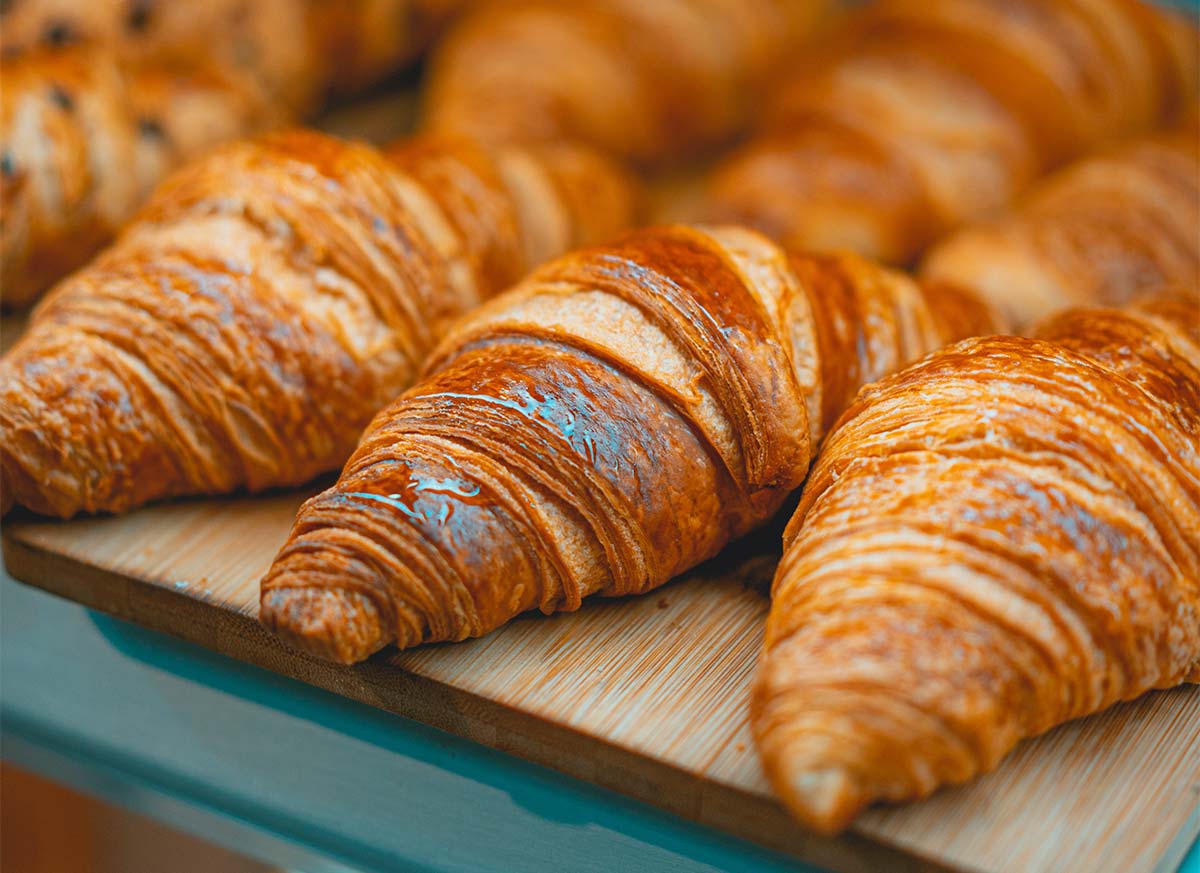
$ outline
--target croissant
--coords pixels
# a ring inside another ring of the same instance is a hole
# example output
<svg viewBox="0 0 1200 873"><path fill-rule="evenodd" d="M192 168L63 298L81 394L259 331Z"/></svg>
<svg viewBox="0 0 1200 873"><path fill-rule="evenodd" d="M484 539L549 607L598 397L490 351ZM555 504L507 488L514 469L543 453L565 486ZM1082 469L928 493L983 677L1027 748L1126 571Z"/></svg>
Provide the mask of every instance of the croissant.
<svg viewBox="0 0 1200 873"><path fill-rule="evenodd" d="M216 68L121 62L104 50L71 48L33 52L4 62L4 86L0 94L0 289L5 307L24 305L56 280L86 262L120 227L169 169L218 143L278 122L253 84Z"/></svg>
<svg viewBox="0 0 1200 873"><path fill-rule="evenodd" d="M1010 0L880 0L853 17L827 50L802 64L771 99L760 134L712 170L701 212L707 219L748 223L785 242L819 249L846 248L893 263L906 264L935 239L955 226L1007 207L1038 173L1083 152L1164 121L1196 100L1200 37L1187 19L1132 0Z"/></svg>
<svg viewBox="0 0 1200 873"><path fill-rule="evenodd" d="M255 78L267 93L296 112L311 111L329 89L357 90L409 61L428 44L438 29L466 0L18 0L4 5L0 20L0 46L6 56L44 46L56 47L81 42L102 44L139 57L186 56L220 64Z"/></svg>
<svg viewBox="0 0 1200 873"><path fill-rule="evenodd" d="M617 596L645 592L714 554L729 541L768 519L803 479L814 444L857 388L950 339L989 329L990 312L949 286L925 286L852 256L812 257L788 254L761 235L740 228L672 226L645 230L553 261L458 324L435 352L421 381L376 417L335 485L302 506L293 531L261 585L261 620L291 644L328 660L354 663L390 642L400 647L483 635L525 610L574 610L589 595Z"/></svg>
<svg viewBox="0 0 1200 873"><path fill-rule="evenodd" d="M1082 160L1035 186L1014 216L963 230L935 246L923 261L922 274L969 288L1003 309L1014 323L1025 324L1069 305L1116 305L1127 303L1139 288L1176 284L1200 288L1200 127L1193 126L1130 144L1103 155Z"/></svg>
<svg viewBox="0 0 1200 873"><path fill-rule="evenodd" d="M195 2L157 0L25 0L4 6L0 42L4 49L0 147L3 157L2 295L5 307L22 306L91 257L132 214L168 170L215 144L277 127L315 109L329 90L358 90L411 58L464 0L207 0Z"/></svg>
<svg viewBox="0 0 1200 873"><path fill-rule="evenodd" d="M869 802L911 800L988 770L1021 739L1143 693L1200 677L1200 303L1195 286L1123 309L1078 309L1050 319L1033 338L993 337L960 342L861 392L823 446L788 529L752 700L752 723L767 775L794 816L816 831L837 832Z"/></svg>
<svg viewBox="0 0 1200 873"><path fill-rule="evenodd" d="M566 146L488 152L464 142L415 141L388 153L313 132L296 131L227 146L171 176L113 246L53 290L35 311L27 333L0 362L0 473L4 498L40 513L67 517L80 512L119 512L159 498L296 484L342 464L373 414L412 382L420 364L451 320L559 250L609 234L632 220L633 194L627 179L607 161Z"/></svg>
<svg viewBox="0 0 1200 873"><path fill-rule="evenodd" d="M612 154L646 164L661 163L727 139L746 119L759 89L785 55L798 49L832 4L827 0L578 0L569 4L546 0L513 0L481 4L464 15L433 52L424 123L429 130L494 141L584 140Z"/></svg>

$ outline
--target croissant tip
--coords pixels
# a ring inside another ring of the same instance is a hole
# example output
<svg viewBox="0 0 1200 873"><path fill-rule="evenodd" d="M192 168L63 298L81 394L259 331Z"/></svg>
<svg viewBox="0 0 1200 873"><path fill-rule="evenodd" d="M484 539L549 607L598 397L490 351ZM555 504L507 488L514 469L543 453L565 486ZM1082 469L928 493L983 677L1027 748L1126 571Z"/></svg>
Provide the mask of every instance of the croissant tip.
<svg viewBox="0 0 1200 873"><path fill-rule="evenodd" d="M363 594L342 589L280 586L264 591L261 598L260 621L293 647L320 658L342 664L352 664L363 660L389 643L392 638L374 602Z"/></svg>
<svg viewBox="0 0 1200 873"><path fill-rule="evenodd" d="M785 776L785 785L776 785L786 804L795 816L808 828L822 835L833 836L844 830L853 820L864 804L864 796L858 780L851 772L843 768L814 768L809 765L789 769Z"/></svg>

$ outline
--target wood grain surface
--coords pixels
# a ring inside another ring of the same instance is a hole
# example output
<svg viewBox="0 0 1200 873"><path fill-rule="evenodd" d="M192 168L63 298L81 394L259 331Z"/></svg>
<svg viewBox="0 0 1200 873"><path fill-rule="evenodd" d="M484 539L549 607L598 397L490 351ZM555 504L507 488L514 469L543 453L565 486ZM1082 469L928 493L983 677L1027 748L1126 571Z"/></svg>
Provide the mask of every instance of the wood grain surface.
<svg viewBox="0 0 1200 873"><path fill-rule="evenodd" d="M793 825L772 797L760 771L747 725L746 700L767 607L765 592L776 558L777 531L766 531L689 575L643 598L592 602L577 613L550 617L531 614L480 640L381 654L356 668L339 668L287 650L256 625L257 583L286 534L295 510L308 491L262 497L173 503L151 507L126 517L54 522L16 517L4 525L4 559L12 576L91 606L364 702L423 721L831 868L848 870L947 867L978 870L1173 870L1200 828L1200 687L1155 693L1024 744L994 772L969 786L943 791L923 803L869 811L850 834L833 841L812 837Z"/></svg>

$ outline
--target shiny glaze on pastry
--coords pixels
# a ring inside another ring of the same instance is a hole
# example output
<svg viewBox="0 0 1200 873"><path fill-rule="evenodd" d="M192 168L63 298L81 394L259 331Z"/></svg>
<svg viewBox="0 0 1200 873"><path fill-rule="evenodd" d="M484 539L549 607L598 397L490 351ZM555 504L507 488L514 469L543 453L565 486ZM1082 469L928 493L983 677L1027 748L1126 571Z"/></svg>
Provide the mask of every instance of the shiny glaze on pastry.
<svg viewBox="0 0 1200 873"><path fill-rule="evenodd" d="M463 142L417 140L387 153L313 132L295 131L228 146L172 175L113 246L53 290L35 312L28 332L0 362L0 460L4 497L38 512L66 517L82 512L121 512L154 499L296 484L343 464L372 415L411 383L424 359L452 320L562 248L609 235L632 220L632 191L625 176L601 158L567 146L489 152Z"/></svg>
<svg viewBox="0 0 1200 873"><path fill-rule="evenodd" d="M864 389L825 442L787 531L752 703L752 724L770 782L800 822L824 833L842 829L870 802L911 800L991 769L1019 740L1148 691L1200 678L1200 297L1195 287L1154 297L1125 309L1078 309L1042 323L1035 336L970 339L934 353L905 371Z"/></svg>
<svg viewBox="0 0 1200 873"><path fill-rule="evenodd" d="M647 591L718 552L729 541L768 519L803 479L815 443L861 383L878 378L946 341L993 328L988 311L948 286L925 286L852 256L790 255L759 234L739 228L674 226L648 229L553 261L458 324L433 355L423 379L375 418L335 486L303 505L290 538L262 583L261 620L289 642L318 656L345 663L360 660L388 643L403 646L482 635L528 609L573 610L589 595L617 596Z"/></svg>

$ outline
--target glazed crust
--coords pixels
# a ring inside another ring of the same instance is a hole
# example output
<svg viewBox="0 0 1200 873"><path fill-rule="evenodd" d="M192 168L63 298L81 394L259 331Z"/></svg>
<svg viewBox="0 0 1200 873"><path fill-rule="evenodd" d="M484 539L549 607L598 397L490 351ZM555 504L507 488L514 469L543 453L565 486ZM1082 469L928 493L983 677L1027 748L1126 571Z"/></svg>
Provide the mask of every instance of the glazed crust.
<svg viewBox="0 0 1200 873"><path fill-rule="evenodd" d="M1066 159L1164 121L1196 101L1198 38L1194 25L1183 18L1131 0L1073 2L962 0L884 0L870 5L850 21L826 51L805 60L777 91L759 134L712 172L705 209L709 219L747 223L786 243L818 249L846 248L893 263L906 264L946 230L1007 207L1035 176Z"/></svg>
<svg viewBox="0 0 1200 873"><path fill-rule="evenodd" d="M486 152L465 142L415 141L387 153L306 130L229 145L172 175L113 246L51 292L35 312L28 332L0 362L0 460L5 497L38 512L66 517L82 512L120 512L158 498L297 484L343 463L372 414L408 385L451 320L519 277L529 267L528 252L608 235L632 220L632 194L627 178L605 161L568 148ZM589 191L591 209L582 213L566 191Z"/></svg>
<svg viewBox="0 0 1200 873"><path fill-rule="evenodd" d="M994 337L960 342L863 391L827 439L787 530L752 704L752 723L768 777L800 822L823 833L841 830L870 802L912 800L990 769L1021 739L1150 690L1200 678L1200 300L1195 287L1151 298L1127 309L1079 309L1059 315L1037 329L1036 338Z"/></svg>
<svg viewBox="0 0 1200 873"><path fill-rule="evenodd" d="M4 88L0 91L0 198L0 301L7 308L25 305L59 278L82 264L113 236L170 169L219 143L278 123L254 84L217 68L119 61L113 54L100 49L68 48L34 52L3 63Z"/></svg>
<svg viewBox="0 0 1200 873"><path fill-rule="evenodd" d="M291 643L323 658L351 663L392 642L399 646L480 636L528 609L573 610L589 595L614 596L645 592L718 552L727 542L769 518L803 479L814 444L857 388L952 338L991 329L990 313L950 288L917 283L852 256L791 256L759 234L739 228L676 226L639 231L610 244L573 253L538 269L528 279L460 322L433 355L423 379L375 419L334 487L304 504L288 541L262 584L261 620Z"/></svg>
<svg viewBox="0 0 1200 873"><path fill-rule="evenodd" d="M1126 145L1107 153L1082 160L1037 184L1011 217L963 229L934 247L923 262L922 275L967 287L1002 308L1013 322L1021 325L1072 305L1119 305L1129 302L1138 289L1169 284L1200 288L1200 128L1194 121L1176 131Z"/></svg>
<svg viewBox="0 0 1200 873"><path fill-rule="evenodd" d="M469 11L433 53L425 119L428 129L502 143L580 139L612 153L647 165L679 157L728 138L744 121L765 81L784 57L797 50L831 4L826 0L577 0L568 4L548 0L500 0Z"/></svg>

